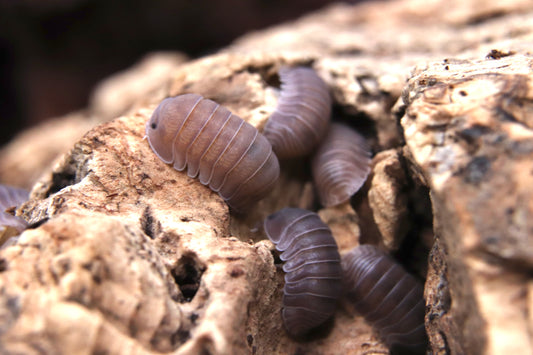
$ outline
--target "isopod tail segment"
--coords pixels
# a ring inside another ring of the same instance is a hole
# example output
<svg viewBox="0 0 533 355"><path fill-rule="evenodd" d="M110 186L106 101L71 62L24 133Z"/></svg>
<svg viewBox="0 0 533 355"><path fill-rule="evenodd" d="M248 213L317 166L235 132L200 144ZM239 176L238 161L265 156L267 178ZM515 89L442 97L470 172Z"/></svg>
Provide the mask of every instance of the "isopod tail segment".
<svg viewBox="0 0 533 355"><path fill-rule="evenodd" d="M342 293L342 272L338 247L327 225L322 222L316 213L298 208L285 208L265 218L264 229L269 239L276 245L276 249L281 252L280 259L285 262L283 266L285 273L285 283L284 287L282 317L287 332L293 337L300 338L330 319L336 310L337 302Z"/></svg>
<svg viewBox="0 0 533 355"><path fill-rule="evenodd" d="M373 245L363 245L353 249L342 257L342 265L344 276L343 280L345 297L364 318L369 323L377 330L384 341L390 348L392 354L425 354L428 341L424 326L425 306L422 284L390 256Z"/></svg>
<svg viewBox="0 0 533 355"><path fill-rule="evenodd" d="M195 94L185 94L178 96L164 99L156 109L146 125L146 135L150 146L156 155L166 164L171 164L178 172L187 169L187 175L192 178L198 178L200 182L219 194L234 211L243 212L254 203L267 195L277 181L279 174L279 162L266 138L254 127L215 102Z"/></svg>
<svg viewBox="0 0 533 355"><path fill-rule="evenodd" d="M334 206L347 201L360 189L365 182L370 171L371 154L364 137L351 128L343 124L333 122L327 135L313 155L311 163L313 179L316 189L322 205L327 207Z"/></svg>
<svg viewBox="0 0 533 355"><path fill-rule="evenodd" d="M332 102L328 87L312 68L300 67L282 67L279 71L281 86L277 107L266 123L263 133L272 146L278 158L283 159L299 157L306 155L312 152L322 140L327 132L331 117L331 110Z"/></svg>

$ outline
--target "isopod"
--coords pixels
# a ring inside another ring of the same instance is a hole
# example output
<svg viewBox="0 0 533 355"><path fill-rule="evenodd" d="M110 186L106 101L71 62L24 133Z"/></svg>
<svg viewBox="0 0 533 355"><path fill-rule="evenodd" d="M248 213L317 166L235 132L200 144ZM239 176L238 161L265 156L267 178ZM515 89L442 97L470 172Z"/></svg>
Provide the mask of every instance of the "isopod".
<svg viewBox="0 0 533 355"><path fill-rule="evenodd" d="M342 263L344 275L344 286L347 299L366 320L378 330L380 335L393 353L405 353L409 354L424 353L427 346L427 338L424 325L425 303L423 296L423 286L399 264L387 254L374 246L368 245L363 245L353 249L343 256Z"/></svg>
<svg viewBox="0 0 533 355"><path fill-rule="evenodd" d="M17 207L28 200L29 193L23 189L8 186L0 184L0 246L5 247L9 244L9 240L14 241L13 239L25 229L28 225L25 220L10 213L6 212L6 210L12 209Z"/></svg>
<svg viewBox="0 0 533 355"><path fill-rule="evenodd" d="M313 69L302 67L282 67L279 72L281 84L281 89L277 107L266 123L263 133L272 145L274 152L281 159L303 156L311 152L323 139L328 129L331 113L331 98L326 84L316 73Z"/></svg>
<svg viewBox="0 0 533 355"><path fill-rule="evenodd" d="M282 316L285 327L292 336L299 337L328 320L335 312L337 301L342 293L342 269L337 245L327 225L322 222L316 213L298 208L285 208L265 218L264 229L269 239L276 245L276 249L281 252L280 259L285 262L283 268L285 275Z"/></svg>
<svg viewBox="0 0 533 355"><path fill-rule="evenodd" d="M339 123L333 123L326 137L314 154L312 160L312 173L314 182L322 205L327 207L337 205L346 201L362 187L370 171L370 151L363 136L354 130L347 126Z"/></svg>
<svg viewBox="0 0 533 355"><path fill-rule="evenodd" d="M241 211L256 201L266 196L276 182L279 175L279 162L269 142L254 127L215 102L195 94L186 94L164 99L156 109L146 125L146 135L151 148L162 161L173 166L178 172L187 168L188 177L198 177L200 182L219 194L234 210Z"/></svg>

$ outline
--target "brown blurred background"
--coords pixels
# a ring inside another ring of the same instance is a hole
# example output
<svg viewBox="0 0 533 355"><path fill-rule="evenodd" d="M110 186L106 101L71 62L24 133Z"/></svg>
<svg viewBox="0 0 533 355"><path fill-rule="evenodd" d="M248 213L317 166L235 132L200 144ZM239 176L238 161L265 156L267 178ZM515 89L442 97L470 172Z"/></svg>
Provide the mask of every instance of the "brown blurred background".
<svg viewBox="0 0 533 355"><path fill-rule="evenodd" d="M98 0L0 0L0 118L2 122L0 133L0 145L4 144L18 131L48 118L55 117L86 106L91 89L100 80L131 65L149 51L170 50L180 51L193 58L207 54L226 45L239 36L249 31L292 19L331 3L336 0L214 0L208 1L194 0L138 0L120 1Z"/></svg>

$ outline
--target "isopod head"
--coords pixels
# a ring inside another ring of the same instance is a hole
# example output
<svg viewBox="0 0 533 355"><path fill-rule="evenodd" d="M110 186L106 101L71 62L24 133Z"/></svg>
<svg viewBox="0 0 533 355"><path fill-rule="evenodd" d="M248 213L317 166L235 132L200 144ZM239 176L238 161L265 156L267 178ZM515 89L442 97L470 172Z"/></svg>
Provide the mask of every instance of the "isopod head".
<svg viewBox="0 0 533 355"><path fill-rule="evenodd" d="M173 144L174 140L178 134L181 127L194 108L203 97L196 94L185 94L178 97L180 103L176 104L176 98L169 97L164 99L156 109L147 123L145 131L149 144L156 155L167 164L174 162ZM191 109L185 110L181 109L181 107L186 107ZM172 119L167 119L167 117L172 117Z"/></svg>

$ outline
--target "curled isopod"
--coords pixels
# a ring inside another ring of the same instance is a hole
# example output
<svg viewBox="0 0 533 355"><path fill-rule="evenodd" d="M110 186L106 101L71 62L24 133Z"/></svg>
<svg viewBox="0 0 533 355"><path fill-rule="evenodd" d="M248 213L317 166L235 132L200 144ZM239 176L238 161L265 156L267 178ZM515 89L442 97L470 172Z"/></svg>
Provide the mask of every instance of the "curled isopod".
<svg viewBox="0 0 533 355"><path fill-rule="evenodd" d="M272 145L274 151L280 159L299 157L310 153L323 139L328 129L331 113L331 98L326 84L312 68L298 67L294 68L282 67L279 72L281 83L281 89L277 107L265 125L263 133Z"/></svg>
<svg viewBox="0 0 533 355"><path fill-rule="evenodd" d="M349 127L345 125L337 123L333 123L326 137L314 154L312 160L312 173L315 186L322 204L327 207L337 205L346 201L362 187L370 171L370 151L364 137Z"/></svg>
<svg viewBox="0 0 533 355"><path fill-rule="evenodd" d="M343 256L342 263L344 275L344 286L347 298L364 318L379 331L380 335L393 353L410 354L425 353L427 345L427 338L424 325L425 303L423 296L423 286L399 264L392 259L388 254L371 245L364 245L355 248Z"/></svg>
<svg viewBox="0 0 533 355"><path fill-rule="evenodd" d="M327 225L322 222L316 213L298 208L285 208L267 217L264 224L265 231L269 239L276 245L276 249L281 252L280 258L284 262L285 279L282 316L285 327L292 336L299 337L328 320L335 312L337 301L342 293L342 269L337 245Z"/></svg>
<svg viewBox="0 0 533 355"><path fill-rule="evenodd" d="M28 200L29 193L23 189L8 186L0 184L0 245L5 248L11 239L12 240L26 228L28 224L24 219L13 215L13 211L7 213L7 210L12 210Z"/></svg>
<svg viewBox="0 0 533 355"><path fill-rule="evenodd" d="M153 151L165 163L172 164L175 169L182 171L186 168L189 177L198 177L201 183L208 186L217 193L235 210L241 211L267 194L276 182L279 175L279 164L270 144L254 127L215 102L195 94L186 94L164 99L156 109L146 125L146 135Z"/></svg>

